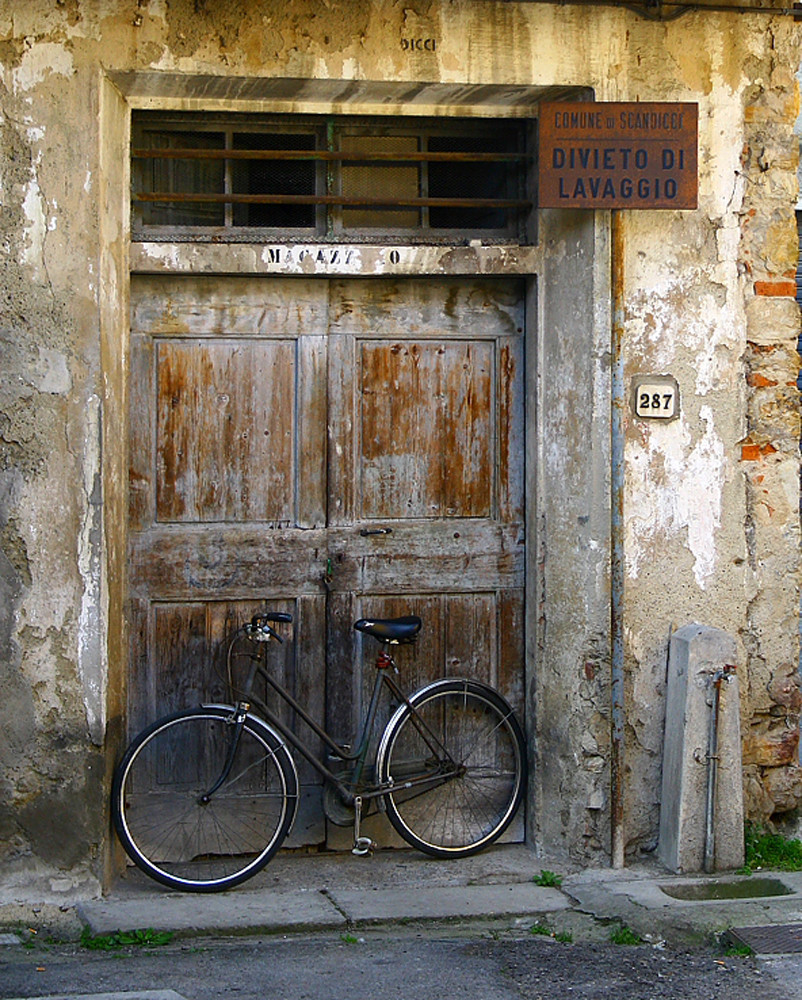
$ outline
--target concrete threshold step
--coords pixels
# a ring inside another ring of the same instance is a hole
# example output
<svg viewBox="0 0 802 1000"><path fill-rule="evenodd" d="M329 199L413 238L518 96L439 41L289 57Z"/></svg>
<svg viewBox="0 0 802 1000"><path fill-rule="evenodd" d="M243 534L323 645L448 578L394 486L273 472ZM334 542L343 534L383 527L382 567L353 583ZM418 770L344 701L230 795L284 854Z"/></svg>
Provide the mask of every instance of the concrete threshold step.
<svg viewBox="0 0 802 1000"><path fill-rule="evenodd" d="M78 914L94 935L146 928L172 931L183 936L217 933L272 933L297 930L336 930L363 924L406 921L469 919L537 915L571 908L570 900L557 889L536 886L532 882L514 884L360 889L336 888L290 891L243 891L209 895L170 893L118 900L108 898L79 904Z"/></svg>

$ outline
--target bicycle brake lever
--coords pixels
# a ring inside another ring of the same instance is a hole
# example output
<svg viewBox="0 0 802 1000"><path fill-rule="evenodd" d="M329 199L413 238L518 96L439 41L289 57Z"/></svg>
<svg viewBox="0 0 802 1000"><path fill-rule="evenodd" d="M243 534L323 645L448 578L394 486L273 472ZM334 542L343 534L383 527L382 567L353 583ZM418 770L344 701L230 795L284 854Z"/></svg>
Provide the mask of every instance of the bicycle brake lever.
<svg viewBox="0 0 802 1000"><path fill-rule="evenodd" d="M270 638L274 638L282 644L284 640L266 623L252 624L246 627L247 634L254 642L267 642Z"/></svg>
<svg viewBox="0 0 802 1000"><path fill-rule="evenodd" d="M280 644L284 641L279 634L274 631L271 626L264 622L259 628L260 633L265 637L260 641L267 641L271 638L276 639Z"/></svg>

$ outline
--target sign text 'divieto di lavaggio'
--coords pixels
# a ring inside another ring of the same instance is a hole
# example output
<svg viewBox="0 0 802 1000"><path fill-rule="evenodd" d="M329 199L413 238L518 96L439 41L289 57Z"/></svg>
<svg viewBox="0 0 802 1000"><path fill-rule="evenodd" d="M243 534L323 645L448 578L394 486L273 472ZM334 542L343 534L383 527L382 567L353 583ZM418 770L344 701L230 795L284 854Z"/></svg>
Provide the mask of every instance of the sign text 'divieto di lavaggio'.
<svg viewBox="0 0 802 1000"><path fill-rule="evenodd" d="M693 209L697 207L698 106L693 103L584 103L561 102L542 105L539 119L539 206L544 208Z"/></svg>

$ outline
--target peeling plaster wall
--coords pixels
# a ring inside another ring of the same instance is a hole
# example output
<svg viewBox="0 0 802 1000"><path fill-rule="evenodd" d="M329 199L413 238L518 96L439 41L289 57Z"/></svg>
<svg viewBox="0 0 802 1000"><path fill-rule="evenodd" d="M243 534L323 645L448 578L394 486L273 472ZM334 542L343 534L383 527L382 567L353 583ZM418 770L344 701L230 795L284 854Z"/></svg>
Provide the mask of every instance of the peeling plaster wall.
<svg viewBox="0 0 802 1000"><path fill-rule="evenodd" d="M747 815L761 820L795 808L802 793L798 764L799 703L798 682L799 411L796 387L799 314L793 299L797 249L793 212L797 155L792 130L797 110L793 24L773 24L764 40L746 37L742 57L703 84L709 96L700 115L700 177L700 213L672 218L658 247L646 213L627 220L627 374L671 372L678 378L682 398L681 419L664 425L628 419L626 434L626 623L630 694L627 719L628 757L633 763L628 792L628 837L647 845L658 810L667 637L671 629L694 620L726 629L739 639Z"/></svg>
<svg viewBox="0 0 802 1000"><path fill-rule="evenodd" d="M161 106L179 80L206 79L173 106L203 109L205 87L220 108L253 78L405 81L412 100L422 82L477 86L591 88L600 100L698 101L700 109L700 204L697 212L625 215L625 375L672 373L681 385L681 418L667 425L626 418L625 564L626 708L626 832L631 850L652 846L657 828L667 641L670 629L693 620L725 629L739 640L747 806L754 818L794 809L802 793L798 772L798 404L795 386L798 315L791 289L796 262L796 150L792 129L797 110L798 30L790 19L728 14L688 14L670 23L649 22L626 10L468 0L418 2L172 0L0 1L0 659L0 856L6 873L40 871L52 890L97 885L107 827L104 776L116 747L125 677L123 632L125 401L125 101L110 80L138 72L163 81L162 97L140 98L140 106ZM603 334L607 321L605 216L596 214L594 300L580 338L594 352L579 393L595 411L583 426L543 423L551 436L531 452L545 466L529 470L530 524L548 550L548 569L533 567L530 583L530 688L536 763L548 763L531 824L535 841L579 858L600 859L609 848L609 649L603 609L609 597L603 443L591 476L572 475L587 459L585 426L602 435L609 392ZM564 315L544 331L540 359L556 358L571 328ZM285 110L313 110L296 84ZM415 37L436 40L432 52L402 46ZM570 469L564 484L549 478L549 462ZM564 510L583 520L578 541ZM350 111L346 92L328 111ZM561 642L576 627L582 631L575 644ZM382 110L404 112L403 100Z"/></svg>
<svg viewBox="0 0 802 1000"><path fill-rule="evenodd" d="M0 768L0 850L5 878L13 879L40 858L53 873L54 885L95 884L86 864L96 856L100 842L105 697L102 649L98 526L101 520L97 321L92 272L97 254L92 202L83 187L91 170L90 153L70 123L70 114L58 115L66 81L73 77L71 53L52 54L53 66L22 51L0 77L0 159L2 288L0 327L0 368L3 377L0 416L0 589L3 593ZM88 78L81 99L92 113ZM74 879L63 882L60 870L75 870ZM68 92L73 121L76 93ZM71 233L83 237L70 247ZM84 161L79 176L71 167ZM43 116L33 94L48 111Z"/></svg>

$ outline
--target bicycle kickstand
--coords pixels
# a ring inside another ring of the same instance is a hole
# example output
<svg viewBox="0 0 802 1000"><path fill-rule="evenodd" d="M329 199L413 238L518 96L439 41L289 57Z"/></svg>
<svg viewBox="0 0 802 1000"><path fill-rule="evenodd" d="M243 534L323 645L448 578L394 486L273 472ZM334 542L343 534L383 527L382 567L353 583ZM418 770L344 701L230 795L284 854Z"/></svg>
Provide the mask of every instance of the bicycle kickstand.
<svg viewBox="0 0 802 1000"><path fill-rule="evenodd" d="M362 804L362 796L357 796L354 800L355 815L354 834L354 845L352 849L352 854L363 857L369 855L376 846L370 837L365 837L360 835Z"/></svg>

